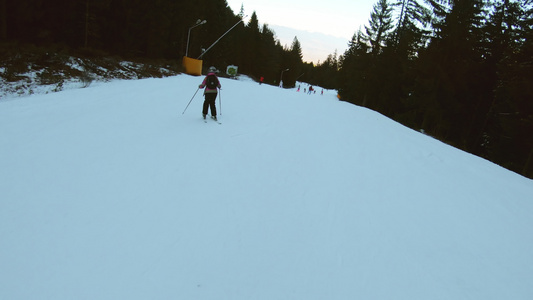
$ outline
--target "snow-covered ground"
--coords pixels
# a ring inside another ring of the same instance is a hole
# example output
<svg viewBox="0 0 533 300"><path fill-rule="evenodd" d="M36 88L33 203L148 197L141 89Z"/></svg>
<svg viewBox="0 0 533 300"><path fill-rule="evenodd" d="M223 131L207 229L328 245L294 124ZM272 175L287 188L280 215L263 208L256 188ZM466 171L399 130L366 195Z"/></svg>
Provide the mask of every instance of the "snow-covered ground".
<svg viewBox="0 0 533 300"><path fill-rule="evenodd" d="M198 93L186 112L182 113L203 78L181 75L169 78L122 81L55 93L0 101L0 299L292 299L434 299L533 300L533 181L399 125L375 112L336 100L334 91L311 95L247 81L223 79L221 124L201 120L202 92Z"/></svg>

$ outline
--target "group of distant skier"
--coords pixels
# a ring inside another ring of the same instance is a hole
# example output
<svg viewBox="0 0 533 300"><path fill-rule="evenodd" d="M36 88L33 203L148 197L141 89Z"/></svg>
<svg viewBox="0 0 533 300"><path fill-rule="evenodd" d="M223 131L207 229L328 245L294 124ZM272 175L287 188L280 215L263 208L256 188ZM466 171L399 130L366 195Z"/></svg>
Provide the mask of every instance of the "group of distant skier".
<svg viewBox="0 0 533 300"><path fill-rule="evenodd" d="M208 69L208 73L201 84L199 85L199 89L204 89L204 100L202 112L203 119L205 120L210 109L212 119L217 121L217 117L216 100L218 94L218 90L222 88L219 80L216 74L217 70L213 65ZM313 86L310 85L308 89L304 88L304 93L311 94L313 93L316 94L316 91ZM264 78L262 76L259 84L263 83ZM299 84L297 91L300 92L300 86ZM322 88L321 94L323 95L324 91Z"/></svg>
<svg viewBox="0 0 533 300"><path fill-rule="evenodd" d="M311 94L316 94L316 91L313 86L310 85L308 91L305 87L304 89L304 93ZM297 91L298 92L299 92L301 87L299 84ZM322 88L321 95L325 94L324 93L324 90Z"/></svg>

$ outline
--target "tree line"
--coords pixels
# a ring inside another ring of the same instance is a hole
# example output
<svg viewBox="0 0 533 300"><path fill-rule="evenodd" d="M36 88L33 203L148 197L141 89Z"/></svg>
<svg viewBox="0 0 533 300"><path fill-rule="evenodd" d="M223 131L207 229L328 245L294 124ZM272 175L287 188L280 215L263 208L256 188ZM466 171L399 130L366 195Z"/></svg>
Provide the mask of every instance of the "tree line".
<svg viewBox="0 0 533 300"><path fill-rule="evenodd" d="M180 60L187 53L189 57L197 58L222 35L229 29L244 18L242 8L240 14L235 14L224 0L158 0L154 1L134 0L24 0L14 1L0 0L0 36L0 40L30 43L41 45L54 44L62 44L77 49L89 49L102 51L107 54L130 58L158 58ZM281 70L289 68L291 72L284 73L283 80L288 86L294 86L296 75L303 65L301 45L295 36L294 44L283 47L267 24L260 26L256 12L252 12L247 23L242 22L202 57L205 66L213 65L223 70L228 65L238 65L241 72L257 78L264 77L266 83L279 84ZM206 23L191 29L199 20L206 20Z"/></svg>
<svg viewBox="0 0 533 300"><path fill-rule="evenodd" d="M371 14L369 24L355 33L340 63L339 89L341 97L347 101L373 109L414 129L421 130L441 140L529 177L533 179L533 0L401 0L393 2L386 0L378 0Z"/></svg>
<svg viewBox="0 0 533 300"><path fill-rule="evenodd" d="M293 87L297 80L324 87L337 89L342 100L375 110L405 125L428 134L464 150L488 159L533 179L533 38L533 0L377 0L368 23L354 33L345 53L333 53L317 65L303 61L301 45L296 36L291 45L282 45L268 24L261 25L256 11L246 18L244 8L237 14L230 9L225 0L156 0L152 1L130 0L0 0L0 40L42 45L63 44L76 49L92 49L126 58L160 58L180 61L187 51L189 57L196 58L232 26L239 23L232 31L202 57L205 66L213 65L223 70L227 65L238 65L240 72L256 78L264 77L266 83L278 84L282 74L285 87ZM207 20L205 24L194 27L198 20Z"/></svg>

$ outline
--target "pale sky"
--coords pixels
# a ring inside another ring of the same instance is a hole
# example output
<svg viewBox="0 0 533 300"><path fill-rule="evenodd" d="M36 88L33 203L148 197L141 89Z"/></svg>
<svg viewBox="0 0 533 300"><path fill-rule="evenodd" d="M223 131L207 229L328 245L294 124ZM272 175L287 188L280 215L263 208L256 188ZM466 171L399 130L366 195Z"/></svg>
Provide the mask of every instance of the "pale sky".
<svg viewBox="0 0 533 300"><path fill-rule="evenodd" d="M333 54L336 49L339 54L343 54L347 47L348 42L357 30L367 24L373 7L377 0L336 0L322 1L304 0L226 0L236 15L243 4L245 13L249 17L244 21L248 22L250 16L255 11L261 24L267 23L276 33L277 37L283 45L291 46L293 38L297 36L302 46L304 61L311 62L324 61L328 54Z"/></svg>

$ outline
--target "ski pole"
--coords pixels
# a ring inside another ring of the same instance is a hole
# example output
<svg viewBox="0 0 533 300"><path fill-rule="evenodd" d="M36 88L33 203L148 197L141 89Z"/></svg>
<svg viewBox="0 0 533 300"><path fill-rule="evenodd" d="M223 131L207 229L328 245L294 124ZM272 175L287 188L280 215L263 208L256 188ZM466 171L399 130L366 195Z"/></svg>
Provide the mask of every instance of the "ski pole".
<svg viewBox="0 0 533 300"><path fill-rule="evenodd" d="M189 102L182 114L183 115L187 109L197 93L200 88L198 88Z"/></svg>
<svg viewBox="0 0 533 300"><path fill-rule="evenodd" d="M222 115L222 111L221 98L221 89L219 89L219 101L220 111L220 115Z"/></svg>

